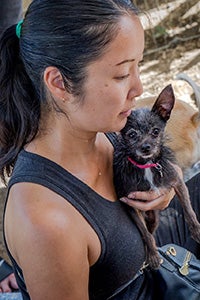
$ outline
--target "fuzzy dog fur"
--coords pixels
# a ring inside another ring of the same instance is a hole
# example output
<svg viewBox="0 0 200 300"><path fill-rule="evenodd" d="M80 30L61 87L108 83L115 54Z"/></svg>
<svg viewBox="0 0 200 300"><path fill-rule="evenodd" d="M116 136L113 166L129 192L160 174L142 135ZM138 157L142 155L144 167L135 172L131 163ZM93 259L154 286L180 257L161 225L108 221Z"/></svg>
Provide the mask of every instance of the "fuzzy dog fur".
<svg viewBox="0 0 200 300"><path fill-rule="evenodd" d="M176 162L173 151L165 144L165 127L173 108L175 99L172 87L169 85L159 95L151 110L147 108L135 109L128 118L127 123L118 136L118 142L114 152L114 182L118 197L128 196L129 193L135 191L157 190L161 187L168 188L174 187L176 193L183 208L185 218L192 236L196 241L200 243L200 225L192 208L187 188L184 182L179 176L172 164ZM160 265L160 260L152 233L158 225L158 212L153 211L149 211L145 213L132 208L128 208L131 215L140 230L146 245L147 253L147 262L152 268L156 268Z"/></svg>
<svg viewBox="0 0 200 300"><path fill-rule="evenodd" d="M181 73L176 76L177 79L187 81L192 87L194 92L196 108L190 104L184 101L177 99L176 100L170 119L167 124L166 129L169 138L166 142L169 147L173 150L176 156L177 162L182 169L184 175L184 179L187 180L198 172L200 171L200 88L190 77L183 73ZM145 107L152 107L156 97L147 97L136 101L136 108Z"/></svg>

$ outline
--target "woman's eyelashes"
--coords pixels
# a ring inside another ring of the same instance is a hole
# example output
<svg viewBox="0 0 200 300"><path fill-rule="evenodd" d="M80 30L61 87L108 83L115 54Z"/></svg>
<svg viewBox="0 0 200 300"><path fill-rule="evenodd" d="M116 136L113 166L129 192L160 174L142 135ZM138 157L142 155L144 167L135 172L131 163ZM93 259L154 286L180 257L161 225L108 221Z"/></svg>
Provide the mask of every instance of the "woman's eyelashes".
<svg viewBox="0 0 200 300"><path fill-rule="evenodd" d="M123 75L115 76L114 79L118 80L122 80L126 79L130 76L132 72L131 71L129 72L128 73ZM142 60L138 62L137 67L138 68L139 68L143 65L144 61L145 60Z"/></svg>
<svg viewBox="0 0 200 300"><path fill-rule="evenodd" d="M114 79L119 80L123 80L129 77L131 75L129 74L125 74L127 75L123 75L114 77Z"/></svg>

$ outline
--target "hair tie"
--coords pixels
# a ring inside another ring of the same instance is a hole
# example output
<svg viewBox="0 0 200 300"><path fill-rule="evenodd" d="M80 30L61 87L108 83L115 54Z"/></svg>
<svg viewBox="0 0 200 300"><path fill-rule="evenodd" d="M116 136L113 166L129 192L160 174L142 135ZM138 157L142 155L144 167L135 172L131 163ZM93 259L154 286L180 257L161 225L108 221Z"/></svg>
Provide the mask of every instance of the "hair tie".
<svg viewBox="0 0 200 300"><path fill-rule="evenodd" d="M16 34L19 39L21 35L21 30L23 22L23 20L20 20L16 26Z"/></svg>

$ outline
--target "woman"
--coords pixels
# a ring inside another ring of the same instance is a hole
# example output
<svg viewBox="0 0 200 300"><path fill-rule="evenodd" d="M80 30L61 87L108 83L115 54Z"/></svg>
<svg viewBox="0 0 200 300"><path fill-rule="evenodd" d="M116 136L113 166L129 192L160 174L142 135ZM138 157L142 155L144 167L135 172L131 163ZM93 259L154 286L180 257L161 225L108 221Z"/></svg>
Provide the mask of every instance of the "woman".
<svg viewBox="0 0 200 300"><path fill-rule="evenodd" d="M148 281L142 276L133 281L135 275L145 262L145 250L140 233L130 218L125 204L117 200L114 186L112 168L114 136L107 132L116 132L123 128L135 102L135 98L143 92L139 74L139 65L142 59L144 44L144 34L136 9L131 1L119 0L73 0L69 1L35 0L30 6L25 17L23 24L17 26L17 37L15 32L16 26L11 27L4 35L1 42L1 72L0 76L1 94L1 174L3 179L12 174L9 184L9 192L5 212L5 238L7 249L15 269L17 280L24 299L42 300L69 299L77 300L96 299L136 299L140 295L146 299L151 299ZM129 200L131 206L144 210L166 208L174 194L173 190L160 190L159 193L138 192L133 195L135 199L146 200L146 202Z"/></svg>
<svg viewBox="0 0 200 300"><path fill-rule="evenodd" d="M4 259L0 257L0 293L9 293L13 291L18 289L18 286L15 277L13 273L13 269L12 268Z"/></svg>

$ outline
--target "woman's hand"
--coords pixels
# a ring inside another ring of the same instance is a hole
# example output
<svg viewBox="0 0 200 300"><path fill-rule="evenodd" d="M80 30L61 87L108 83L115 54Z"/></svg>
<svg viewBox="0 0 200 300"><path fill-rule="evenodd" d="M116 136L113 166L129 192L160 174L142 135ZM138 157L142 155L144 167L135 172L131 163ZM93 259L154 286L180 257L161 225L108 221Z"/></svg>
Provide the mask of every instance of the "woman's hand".
<svg viewBox="0 0 200 300"><path fill-rule="evenodd" d="M139 191L133 192L128 195L128 197L124 197L120 199L123 202L134 208L138 209L142 211L155 210L161 210L165 209L169 205L175 194L174 188L173 187L169 189L161 188L160 188L156 190L144 192ZM181 178L182 177L183 177L181 169L179 166L173 164L173 166L176 170Z"/></svg>
<svg viewBox="0 0 200 300"><path fill-rule="evenodd" d="M120 199L123 202L134 208L144 211L153 210L162 210L166 208L174 197L175 193L173 188L169 189L159 189L155 191L140 192L140 191L129 193L128 197L124 197Z"/></svg>
<svg viewBox="0 0 200 300"><path fill-rule="evenodd" d="M12 273L3 280L0 283L0 293L3 293L12 292L13 289L17 290L18 288L17 281L16 283L15 275Z"/></svg>

